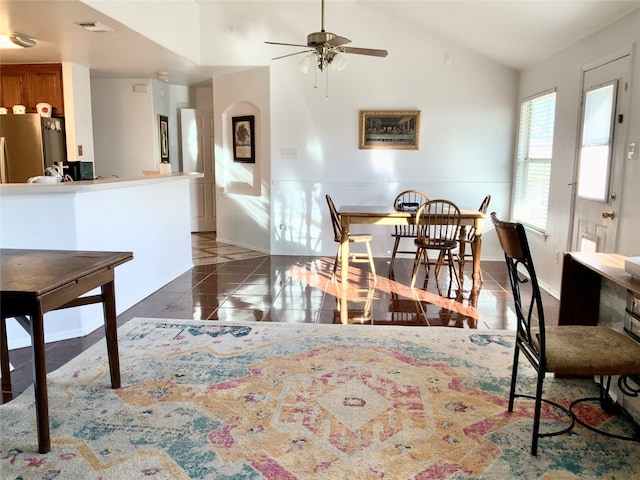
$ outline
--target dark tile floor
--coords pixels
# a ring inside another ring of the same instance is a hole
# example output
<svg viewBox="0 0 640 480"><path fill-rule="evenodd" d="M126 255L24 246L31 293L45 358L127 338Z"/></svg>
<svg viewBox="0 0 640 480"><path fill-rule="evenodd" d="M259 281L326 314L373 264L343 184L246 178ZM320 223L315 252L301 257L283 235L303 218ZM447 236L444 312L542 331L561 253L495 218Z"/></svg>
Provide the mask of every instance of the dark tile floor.
<svg viewBox="0 0 640 480"><path fill-rule="evenodd" d="M389 275L388 258L376 258L377 280L373 283L367 265L356 264L350 267L348 288L344 289L330 278L333 257L270 256L254 251L216 243L214 234L193 235L194 267L118 316L119 326L136 317L143 317L245 322L252 321L315 323L351 323L381 325L448 326L464 328L515 330L513 307L504 262L482 262L483 282L478 296L472 299L470 269L465 272L462 293L455 298L440 297L432 277L425 288L412 291L408 286L411 274L412 258L396 259L393 275ZM47 370L53 371L104 337L102 328L84 337L46 344ZM31 384L33 376L30 347L10 351L10 360L15 369L12 374L12 392L15 397ZM546 294L543 299L548 324L553 324L557 320L558 301ZM440 280L442 294L447 295L448 272L443 271ZM418 286L424 277L421 270Z"/></svg>

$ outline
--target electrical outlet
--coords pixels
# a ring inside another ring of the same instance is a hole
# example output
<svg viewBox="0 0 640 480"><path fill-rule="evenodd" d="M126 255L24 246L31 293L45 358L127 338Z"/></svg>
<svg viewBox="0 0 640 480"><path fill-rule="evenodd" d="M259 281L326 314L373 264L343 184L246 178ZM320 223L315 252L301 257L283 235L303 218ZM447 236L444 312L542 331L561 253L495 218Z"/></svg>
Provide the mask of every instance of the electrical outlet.
<svg viewBox="0 0 640 480"><path fill-rule="evenodd" d="M78 156L83 156L83 147L82 145L78 145L77 148L78 152Z"/></svg>

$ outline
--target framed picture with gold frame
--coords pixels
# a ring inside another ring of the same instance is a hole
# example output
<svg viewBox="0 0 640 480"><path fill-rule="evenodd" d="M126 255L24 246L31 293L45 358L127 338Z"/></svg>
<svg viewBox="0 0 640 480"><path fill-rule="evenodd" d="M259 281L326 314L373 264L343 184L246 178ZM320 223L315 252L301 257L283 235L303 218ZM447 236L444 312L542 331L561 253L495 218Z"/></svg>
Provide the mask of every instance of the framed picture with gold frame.
<svg viewBox="0 0 640 480"><path fill-rule="evenodd" d="M420 115L420 111L385 110L383 111L360 111L359 136L359 149L407 150L419 150Z"/></svg>

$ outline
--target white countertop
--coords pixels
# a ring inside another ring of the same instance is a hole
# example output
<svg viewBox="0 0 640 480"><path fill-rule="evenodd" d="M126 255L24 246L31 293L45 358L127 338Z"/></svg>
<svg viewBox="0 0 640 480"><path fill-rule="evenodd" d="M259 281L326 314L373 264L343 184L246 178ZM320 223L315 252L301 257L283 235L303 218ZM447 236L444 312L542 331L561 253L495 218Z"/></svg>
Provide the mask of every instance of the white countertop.
<svg viewBox="0 0 640 480"><path fill-rule="evenodd" d="M174 173L171 175L143 175L136 177L125 177L121 178L113 177L71 182L51 183L10 183L0 184L0 196L15 195L52 194L71 194L121 188L125 188L144 185L154 183L168 182L180 180L187 180L204 177L202 173Z"/></svg>

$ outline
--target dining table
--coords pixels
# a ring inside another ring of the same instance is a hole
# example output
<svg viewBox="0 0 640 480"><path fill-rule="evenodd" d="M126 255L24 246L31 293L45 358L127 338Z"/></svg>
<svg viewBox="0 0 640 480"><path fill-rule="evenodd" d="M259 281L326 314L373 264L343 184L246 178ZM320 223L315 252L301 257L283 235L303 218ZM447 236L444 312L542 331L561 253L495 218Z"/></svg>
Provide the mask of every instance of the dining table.
<svg viewBox="0 0 640 480"><path fill-rule="evenodd" d="M415 212L395 210L393 207L381 205L343 205L338 209L342 230L342 236L340 246L341 281L343 285L347 285L348 275L349 251L349 235L351 225L359 224L380 225L409 225L415 223ZM465 253L465 241L468 227L473 226L475 230L475 235L471 246L473 255L472 284L472 293L477 294L480 288L480 259L482 240L482 235L486 214L474 209L460 209L460 226L459 241L460 256L463 257ZM460 278L463 278L463 266L460 264Z"/></svg>

